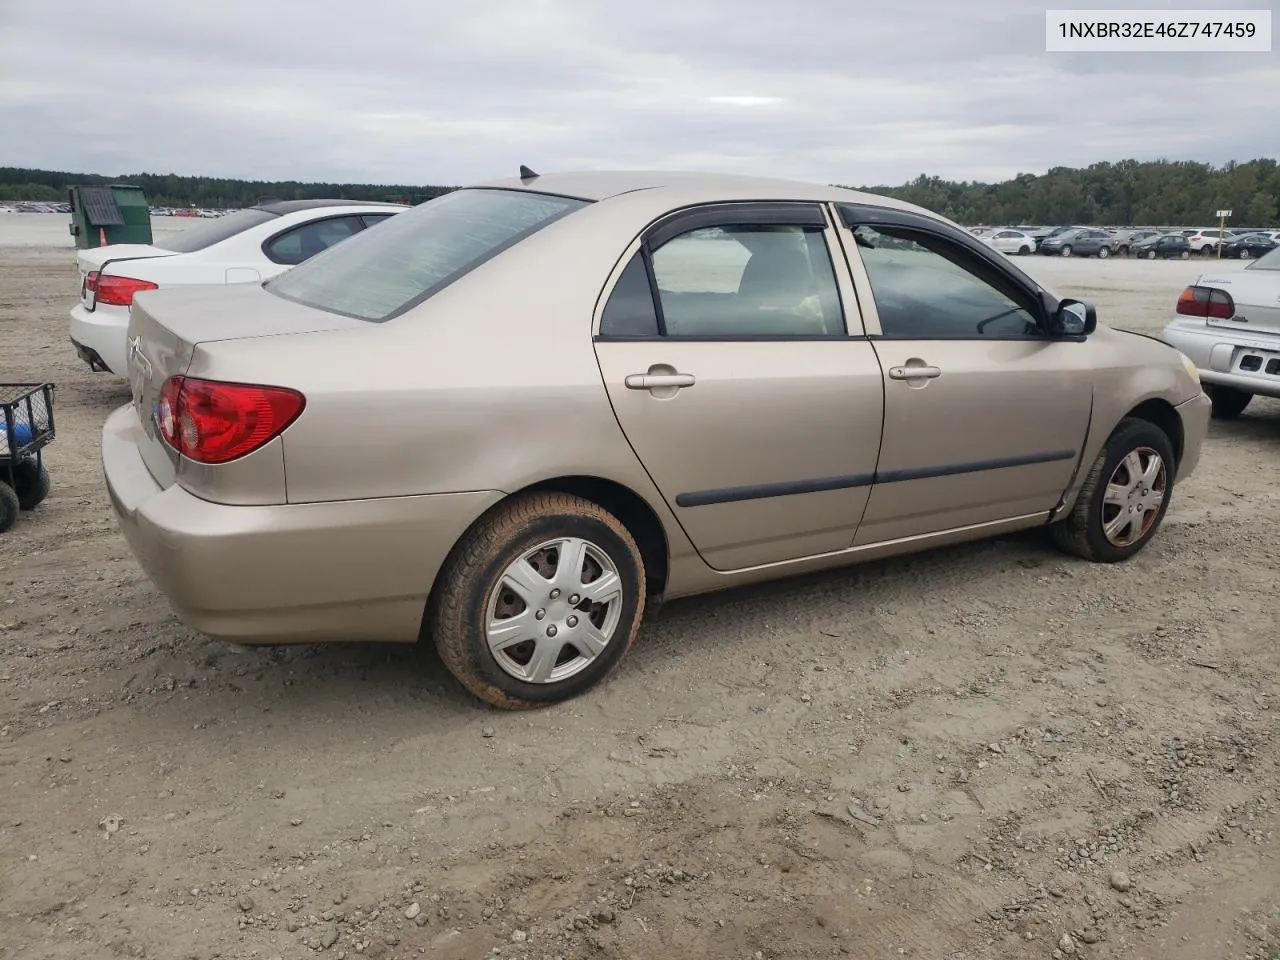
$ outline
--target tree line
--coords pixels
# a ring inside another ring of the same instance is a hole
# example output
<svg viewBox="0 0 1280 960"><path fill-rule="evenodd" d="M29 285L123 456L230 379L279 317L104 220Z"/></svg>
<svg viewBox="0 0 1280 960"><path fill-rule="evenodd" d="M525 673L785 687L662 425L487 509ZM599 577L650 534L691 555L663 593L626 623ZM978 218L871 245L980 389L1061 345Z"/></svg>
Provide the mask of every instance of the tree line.
<svg viewBox="0 0 1280 960"><path fill-rule="evenodd" d="M1265 158L1216 166L1197 162L1128 160L1096 163L1084 168L1056 167L1041 175L1023 174L1002 182L952 181L924 174L901 186L864 186L860 189L912 202L965 224L1055 224L1200 226L1214 221L1217 209L1232 209L1231 224L1264 227L1280 223L1280 166L1275 159ZM146 173L116 177L0 166L0 200L65 201L69 184L127 183L142 187L150 203L155 206L229 208L248 206L266 199L308 199L331 198L419 203L455 189L449 186L312 183L293 181L255 181Z"/></svg>
<svg viewBox="0 0 1280 960"><path fill-rule="evenodd" d="M144 173L113 177L90 174L0 166L0 200L67 201L69 185L127 184L141 187L152 206L221 209L245 207L267 200L324 199L336 198L369 201L420 203L450 191L454 187L438 186L246 180Z"/></svg>
<svg viewBox="0 0 1280 960"><path fill-rule="evenodd" d="M1275 159L1257 159L1246 162L1229 162L1220 167L1193 162L1127 160L1095 163L1085 168L1054 167L1042 175L1022 174L1001 183L958 182L922 175L904 185L863 187L869 192L892 196L935 211L961 224L1040 224L1200 226L1215 222L1217 210L1232 210L1230 224L1264 227L1280 224L1280 167Z"/></svg>

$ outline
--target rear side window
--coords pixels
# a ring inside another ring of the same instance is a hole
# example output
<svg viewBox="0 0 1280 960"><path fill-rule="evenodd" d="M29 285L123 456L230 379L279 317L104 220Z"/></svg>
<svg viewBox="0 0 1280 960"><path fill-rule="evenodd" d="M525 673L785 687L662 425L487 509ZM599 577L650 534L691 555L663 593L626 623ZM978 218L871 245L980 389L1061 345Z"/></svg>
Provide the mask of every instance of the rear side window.
<svg viewBox="0 0 1280 960"><path fill-rule="evenodd" d="M158 247L177 253L188 253L204 249L251 228L276 218L276 214L254 208L249 208L230 213L186 229L157 243Z"/></svg>
<svg viewBox="0 0 1280 960"><path fill-rule="evenodd" d="M588 201L516 190L467 187L428 201L317 255L266 284L268 291L302 304L372 322L387 321L423 301L470 270L561 217L587 205Z"/></svg>
<svg viewBox="0 0 1280 960"><path fill-rule="evenodd" d="M268 258L277 263L296 265L306 260L363 229L360 219L354 216L323 219L304 224L280 234L266 243L263 248Z"/></svg>

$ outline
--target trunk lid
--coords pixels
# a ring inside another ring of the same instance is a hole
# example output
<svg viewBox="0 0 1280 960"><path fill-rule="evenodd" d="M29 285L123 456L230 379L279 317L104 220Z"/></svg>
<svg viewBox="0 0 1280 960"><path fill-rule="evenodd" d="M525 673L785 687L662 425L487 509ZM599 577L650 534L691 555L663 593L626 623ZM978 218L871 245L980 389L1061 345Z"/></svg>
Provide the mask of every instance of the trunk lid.
<svg viewBox="0 0 1280 960"><path fill-rule="evenodd" d="M95 295L88 287L88 273L100 271L105 263L110 265L109 273L128 272L117 267L121 262L140 259L173 256L173 252L152 245L138 244L116 244L77 250L77 261L80 283L80 298L85 307L91 310L95 307Z"/></svg>
<svg viewBox="0 0 1280 960"><path fill-rule="evenodd" d="M169 377L186 373L199 346L210 342L369 327L363 321L306 307L268 293L256 284L229 285L193 285L139 293L131 307L126 348L126 372L133 402L145 435L141 452L155 480L164 488L175 482L181 457L161 436L156 412L162 386Z"/></svg>
<svg viewBox="0 0 1280 960"><path fill-rule="evenodd" d="M1208 318L1209 326L1231 329L1250 334L1280 334L1280 272L1246 270L1224 274L1204 274L1197 283L1202 286L1218 288L1229 293L1235 304L1235 315L1230 319Z"/></svg>

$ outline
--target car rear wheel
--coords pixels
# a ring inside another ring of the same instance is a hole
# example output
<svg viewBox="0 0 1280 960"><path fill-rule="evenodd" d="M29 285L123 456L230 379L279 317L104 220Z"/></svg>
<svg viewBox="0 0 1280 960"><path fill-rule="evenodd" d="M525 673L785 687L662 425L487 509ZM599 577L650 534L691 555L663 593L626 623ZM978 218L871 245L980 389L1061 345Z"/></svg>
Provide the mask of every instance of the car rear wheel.
<svg viewBox="0 0 1280 960"><path fill-rule="evenodd" d="M1211 258L1215 256L1215 249L1210 245L1205 245L1200 252L1203 257L1207 258Z"/></svg>
<svg viewBox="0 0 1280 960"><path fill-rule="evenodd" d="M1206 384L1205 389L1212 402L1211 413L1214 418L1221 419L1233 419L1241 415L1252 399L1253 395L1245 391L1230 387L1213 384Z"/></svg>
<svg viewBox="0 0 1280 960"><path fill-rule="evenodd" d="M1099 259L1107 259L1110 255L1110 249L1106 247L1099 248L1099 250L1097 255Z"/></svg>
<svg viewBox="0 0 1280 960"><path fill-rule="evenodd" d="M1070 257L1072 253L1072 247L1069 245L1065 245L1061 248L1060 255L1063 257Z"/></svg>
<svg viewBox="0 0 1280 960"><path fill-rule="evenodd" d="M1238 257L1243 260L1250 259L1251 254L1247 248L1241 247L1238 251Z"/></svg>
<svg viewBox="0 0 1280 960"><path fill-rule="evenodd" d="M453 549L439 575L440 590L429 608L428 627L445 666L473 695L502 709L525 709L567 700L594 686L617 665L633 642L643 614L645 587L643 560L633 537L617 518L590 501L560 493L532 493L507 500L475 524Z"/></svg>
<svg viewBox="0 0 1280 960"><path fill-rule="evenodd" d="M1116 562L1125 560L1143 548L1158 530L1168 506L1173 484L1174 454L1170 440L1158 427L1144 420L1128 418L1120 423L1094 461L1071 513L1050 527L1055 540L1064 551L1095 562Z"/></svg>
<svg viewBox="0 0 1280 960"><path fill-rule="evenodd" d="M1032 250L1030 246L1024 245L1020 247L1018 253L1024 256L1031 254Z"/></svg>

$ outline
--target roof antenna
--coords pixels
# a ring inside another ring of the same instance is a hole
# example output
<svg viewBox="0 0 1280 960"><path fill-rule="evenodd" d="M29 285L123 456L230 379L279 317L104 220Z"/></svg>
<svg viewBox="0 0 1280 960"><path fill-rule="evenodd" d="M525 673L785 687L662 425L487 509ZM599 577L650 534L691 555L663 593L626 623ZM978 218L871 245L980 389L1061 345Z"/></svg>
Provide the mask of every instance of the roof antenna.
<svg viewBox="0 0 1280 960"><path fill-rule="evenodd" d="M539 175L527 166L522 164L519 169L519 173L521 181L525 181L538 178Z"/></svg>

